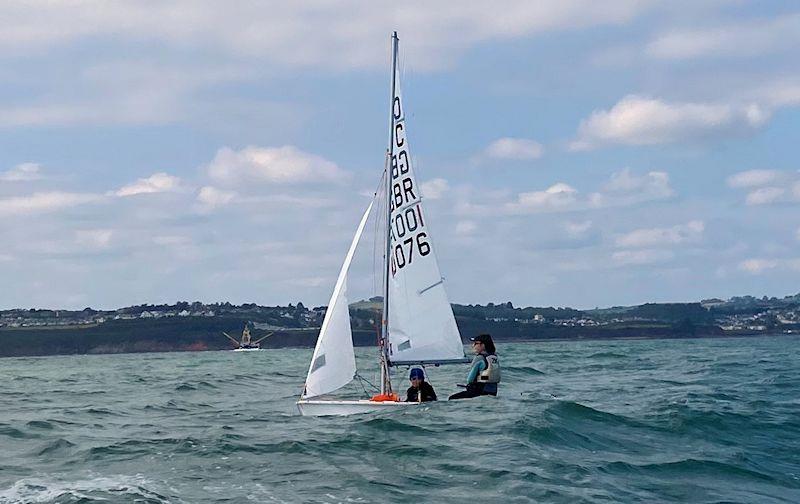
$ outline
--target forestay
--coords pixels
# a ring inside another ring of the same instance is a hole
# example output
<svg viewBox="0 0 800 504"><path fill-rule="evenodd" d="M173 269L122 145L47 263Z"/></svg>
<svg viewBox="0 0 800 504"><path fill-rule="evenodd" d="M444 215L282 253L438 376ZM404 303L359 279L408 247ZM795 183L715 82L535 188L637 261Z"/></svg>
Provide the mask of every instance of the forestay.
<svg viewBox="0 0 800 504"><path fill-rule="evenodd" d="M388 299L389 327L389 359L393 364L435 361L462 360L464 355L461 339L443 283L430 234L422 207L422 195L413 171L406 130L405 114L399 84L399 71L395 70L395 93L392 104L392 131L391 188L388 196L390 207L390 249Z"/></svg>
<svg viewBox="0 0 800 504"><path fill-rule="evenodd" d="M332 392L344 386L354 378L356 368L347 296L347 275L354 254L372 207L371 202L360 222L341 269L323 321L312 358L306 382L304 397L308 398Z"/></svg>

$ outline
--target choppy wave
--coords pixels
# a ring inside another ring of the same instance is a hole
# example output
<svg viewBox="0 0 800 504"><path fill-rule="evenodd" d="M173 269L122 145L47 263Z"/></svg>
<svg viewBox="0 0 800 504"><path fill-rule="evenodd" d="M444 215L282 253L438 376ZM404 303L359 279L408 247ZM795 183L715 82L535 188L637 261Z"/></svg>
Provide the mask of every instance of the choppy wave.
<svg viewBox="0 0 800 504"><path fill-rule="evenodd" d="M41 478L25 478L17 481L10 487L0 491L0 503L32 503L55 504L101 502L133 502L151 504L178 502L183 502L174 496L163 495L147 487L151 484L145 479L140 477L115 476L113 477L98 477L73 481L63 481Z"/></svg>
<svg viewBox="0 0 800 504"><path fill-rule="evenodd" d="M527 366L515 366L503 366L503 372L508 373L527 375L531 376L540 375L544 375L545 373L535 368Z"/></svg>
<svg viewBox="0 0 800 504"><path fill-rule="evenodd" d="M310 351L292 349L263 352L243 358L231 352L5 359L0 377L7 389L0 398L0 502L88 503L93 502L463 502L471 500L521 502L800 502L800 339L736 339L736 345L720 345L718 340L669 341L567 342L502 345L504 382L499 397L430 404L404 412L367 414L340 418L299 417L294 402L305 378ZM458 390L453 384L464 381L464 367L429 368L428 375L441 399ZM376 372L372 351L360 349L358 366L365 376ZM351 398L364 395L355 382L341 392ZM397 388L404 391L405 375L396 379ZM73 370L62 377L57 369Z"/></svg>

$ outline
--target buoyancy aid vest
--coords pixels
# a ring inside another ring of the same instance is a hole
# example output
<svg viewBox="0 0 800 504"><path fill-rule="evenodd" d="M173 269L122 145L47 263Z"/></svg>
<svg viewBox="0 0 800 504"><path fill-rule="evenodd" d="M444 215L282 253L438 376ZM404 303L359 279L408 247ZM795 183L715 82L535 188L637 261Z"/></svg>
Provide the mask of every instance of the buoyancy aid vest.
<svg viewBox="0 0 800 504"><path fill-rule="evenodd" d="M478 374L477 381L479 383L492 383L496 384L500 382L501 376L498 356L491 354L482 355L487 368Z"/></svg>

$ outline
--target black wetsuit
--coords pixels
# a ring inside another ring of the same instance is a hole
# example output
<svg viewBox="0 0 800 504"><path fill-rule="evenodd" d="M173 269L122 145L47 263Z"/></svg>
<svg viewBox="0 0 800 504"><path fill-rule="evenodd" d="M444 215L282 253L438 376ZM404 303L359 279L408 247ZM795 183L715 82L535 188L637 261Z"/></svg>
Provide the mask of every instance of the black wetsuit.
<svg viewBox="0 0 800 504"><path fill-rule="evenodd" d="M452 395L448 398L449 400L471 398L477 397L483 395L488 395L497 396L497 384L493 383L480 383L474 382L467 385L466 390Z"/></svg>
<svg viewBox="0 0 800 504"><path fill-rule="evenodd" d="M414 386L408 388L406 402L416 402L420 401L419 394L421 392L421 402L435 401L438 399L432 386L427 381L423 381L418 388L412 387Z"/></svg>

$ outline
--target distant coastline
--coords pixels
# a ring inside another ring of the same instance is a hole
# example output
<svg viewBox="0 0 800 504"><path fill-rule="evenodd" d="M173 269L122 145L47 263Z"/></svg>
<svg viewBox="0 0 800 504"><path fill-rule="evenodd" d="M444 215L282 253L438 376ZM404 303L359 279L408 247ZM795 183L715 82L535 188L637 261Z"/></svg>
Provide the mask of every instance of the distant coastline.
<svg viewBox="0 0 800 504"><path fill-rule="evenodd" d="M142 305L104 311L89 308L79 311L49 310L0 310L0 357L50 355L222 350L231 348L230 343L221 333L239 334L246 323L250 325L254 338L274 332L262 345L265 349L287 347L313 347L326 307L307 308L301 303L285 306L233 305L229 303L208 304L180 302L173 305ZM515 307L510 303L479 305L452 305L463 338L488 331L500 342L608 339L639 339L717 337L800 333L800 294L781 298L736 297L728 300L710 299L695 303L649 303L644 305L587 310L545 307ZM380 298L351 304L351 320L356 346L373 346L377 338L375 324L380 318Z"/></svg>

